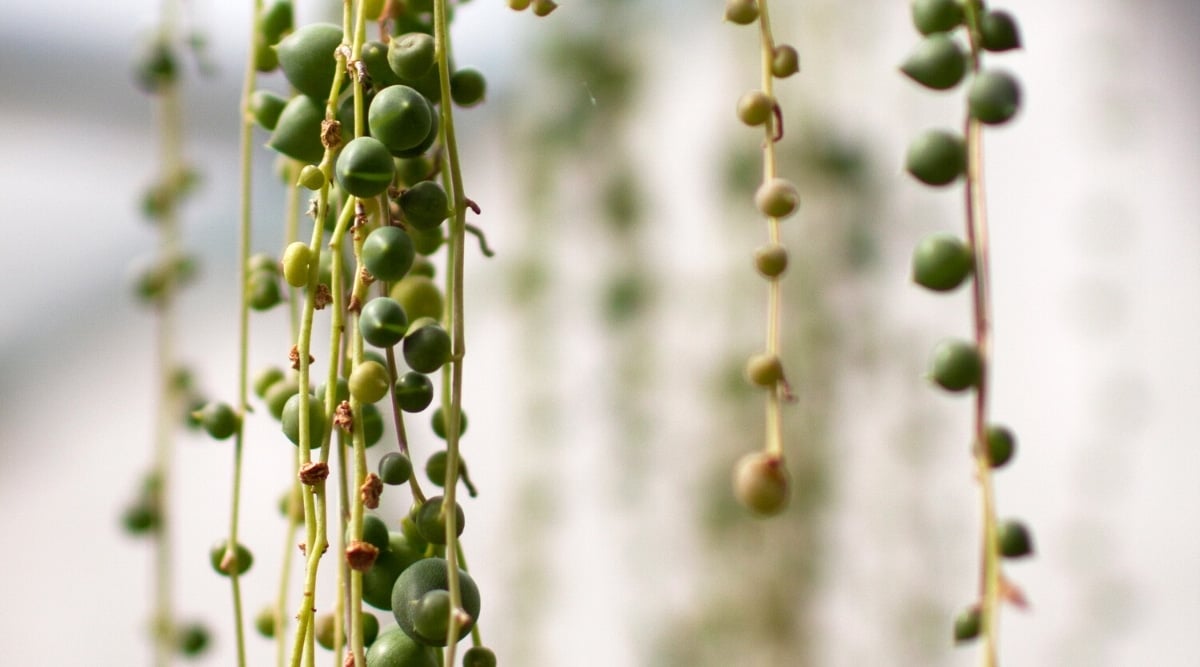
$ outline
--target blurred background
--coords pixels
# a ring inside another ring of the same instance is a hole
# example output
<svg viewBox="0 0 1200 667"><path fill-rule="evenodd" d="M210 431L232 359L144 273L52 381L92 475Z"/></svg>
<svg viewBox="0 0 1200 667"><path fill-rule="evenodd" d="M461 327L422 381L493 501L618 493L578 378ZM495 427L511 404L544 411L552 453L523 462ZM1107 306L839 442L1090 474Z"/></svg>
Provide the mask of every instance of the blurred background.
<svg viewBox="0 0 1200 667"><path fill-rule="evenodd" d="M476 0L460 8L453 26L457 61L488 76L488 103L458 115L467 189L497 257L468 253L465 456L480 497L466 502L465 549L484 597L480 629L506 665L820 666L976 664L976 649L952 647L950 619L974 599L979 508L968 451L971 401L931 389L921 376L935 341L971 333L967 291L938 297L909 283L909 253L925 233L962 230L960 189L925 189L901 172L905 144L922 128L959 124L961 93L925 93L896 70L917 40L905 2L815 0L772 7L776 39L800 50L802 73L778 83L786 130L780 171L799 185L803 208L783 226L793 262L784 282L784 357L799 400L787 412L787 450L796 489L788 512L770 522L752 519L731 500L731 463L762 443L761 397L739 378L743 359L762 345L766 292L749 259L766 232L749 199L757 183L759 135L734 119L737 96L758 84L755 30L721 23L721 3L650 0L566 2L546 20L508 10L500 0ZM1022 518L1033 529L1038 556L1007 567L1031 608L1003 613L1001 661L1009 665L1200 665L1200 446L1200 298L1200 126L1197 122L1200 5L1190 0L1074 4L1006 0L1021 26L1025 49L989 58L1020 76L1026 104L1014 123L986 132L995 314L993 416L1018 434L1017 458L996 476L1000 516ZM0 27L0 175L5 203L0 262L9 275L0 325L0 592L0 639L7 664L148 665L151 544L124 536L119 519L150 463L154 398L153 316L130 296L129 266L156 249L156 231L140 217L139 196L156 175L154 101L132 86L131 61L157 21L157 2L7 4ZM178 349L209 397L236 400L237 111L250 3L187 2L183 23L206 36L210 75L188 69L186 152L204 181L183 211L185 245L200 259L200 280L181 295ZM207 548L227 533L232 446L181 432L173 487L177 613L211 626L215 644L195 665L234 665L228 584L209 568ZM242 580L248 618L273 598L285 527L276 510L294 450L262 416L248 423L242 534L257 563ZM254 251L281 252L283 188L265 148L256 154ZM285 308L253 315L250 369L283 363L289 346ZM270 664L274 645L249 631L249 664ZM322 19L328 7L298 2L298 22ZM423 424L411 435L417 452L438 446ZM383 515L399 518L408 500L385 495Z"/></svg>

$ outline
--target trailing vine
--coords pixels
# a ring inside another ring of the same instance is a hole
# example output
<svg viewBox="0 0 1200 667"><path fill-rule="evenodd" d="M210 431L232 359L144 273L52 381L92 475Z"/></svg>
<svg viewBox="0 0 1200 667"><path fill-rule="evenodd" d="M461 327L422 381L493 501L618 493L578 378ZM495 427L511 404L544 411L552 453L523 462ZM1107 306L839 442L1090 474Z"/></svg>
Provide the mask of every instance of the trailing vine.
<svg viewBox="0 0 1200 667"><path fill-rule="evenodd" d="M154 257L145 261L133 279L136 296L155 312L154 360L158 375L158 405L154 413L152 466L142 481L135 500L125 510L122 523L130 534L151 536L154 543L152 626L154 654L153 664L160 667L172 664L177 653L189 657L202 653L209 644L207 627L197 622L183 623L177 616L174 597L174 535L171 503L174 453L177 432L181 423L223 433L230 414L203 407L190 370L181 363L176 341L178 295L195 275L195 259L185 252L182 241L182 206L199 182L199 175L188 163L185 153L184 102L181 83L188 50L203 70L207 64L202 58L202 41L195 35L186 40L182 30L181 3L176 0L163 0L158 25L139 56L134 69L136 85L155 100L158 152L157 176L142 196L142 213L158 232L158 250Z"/></svg>
<svg viewBox="0 0 1200 667"><path fill-rule="evenodd" d="M1006 70L984 67L984 52L1001 52L1021 47L1015 20L1007 12L988 9L982 0L916 0L911 7L914 26L925 37L900 68L903 73L920 85L933 90L951 90L969 76L963 133L940 129L926 130L910 144L906 159L907 172L924 184L940 188L965 178L965 241L945 232L932 235L919 242L913 257L913 281L938 293L953 290L972 278L974 341L944 340L934 349L928 376L938 385L949 392L974 391L973 470L980 490L982 534L979 597L955 620L954 637L959 643L982 637L982 665L989 667L998 664L998 616L1002 600L1023 607L1023 593L1002 574L1001 559L1026 557L1033 552L1032 538L1024 524L1016 520L998 521L992 471L1006 464L1014 454L1015 440L1009 428L989 422L988 408L992 341L992 311L990 303L988 225L983 172L983 126L1006 123L1018 112L1021 96L1018 81ZM966 46L953 35L961 27Z"/></svg>
<svg viewBox="0 0 1200 667"><path fill-rule="evenodd" d="M320 647L333 651L338 664L456 665L457 642L470 632L473 645L462 655L465 666L495 665L495 656L481 641L479 589L468 572L462 543L463 511L458 499L460 484L473 496L477 493L461 462L461 443L467 424L463 408L463 365L466 354L464 271L470 232L484 255L491 256L482 228L467 217L482 214L464 186L454 110L483 102L487 83L479 71L453 64L449 26L454 8L445 0L343 2L342 23L297 24L291 1L255 2L242 99L242 151L238 389L236 406L211 402L202 412L214 438L235 437L230 532L210 553L213 568L230 579L239 666L246 664L240 580L254 560L238 535L245 421L257 418L248 403L250 311L270 311L287 299L293 339L286 355L290 372L272 364L253 377L253 390L296 449L293 482L282 503L289 542L302 520L304 570L292 628L286 620L291 551L284 555L278 596L254 618L257 631L276 640L276 665L313 665ZM281 172L289 183L284 253L252 255L251 180L255 126L271 132L267 146L283 157ZM437 404L429 418L432 432L446 443L427 460L429 482L444 489L442 496L427 496L413 469L414 437L412 418ZM387 488L404 486L412 493L406 516L395 529L375 513ZM317 597L322 565L330 544L337 546L336 597L328 602ZM382 441L389 415L396 443L372 471L366 450ZM307 209L313 224L308 242L298 240L299 193L312 193ZM286 96L258 86L259 77L281 70L291 92ZM363 604L392 612L399 626L384 630ZM444 287L438 284L431 258L444 249ZM314 337L327 321L330 340L323 356ZM554 11L553 2L530 3L539 17ZM441 374L441 400L435 401L434 376ZM311 388L321 363L324 383Z"/></svg>
<svg viewBox="0 0 1200 667"><path fill-rule="evenodd" d="M478 495L465 467L466 257L475 250L490 257L481 206L468 196L456 110L477 106L487 96L484 74L454 62L450 25L466 0L344 0L340 23L297 23L291 0L255 0L241 102L237 385L233 402L201 402L176 358L172 336L175 296L194 268L180 250L178 205L196 180L183 158L174 1L166 0L161 27L139 69L139 83L161 106L161 177L146 197L147 213L160 227L160 253L138 282L139 293L157 310L160 397L153 469L125 520L131 531L152 534L156 539L155 664L168 665L174 652L196 654L208 643L206 629L179 623L172 608L168 505L173 430L186 405L193 422L217 440L233 439L229 531L208 553L214 570L229 579L238 666L248 665L241 581L255 561L239 534L247 422L272 418L295 449L283 481L287 548L281 559L279 592L253 620L258 633L275 641L276 665L315 665L322 647L341 665L458 666L460 641L472 637L460 659L464 667L494 667L497 658L483 640L480 591L467 565L462 494ZM982 127L1009 121L1018 110L1021 89L1012 74L984 66L984 54L1020 47L1015 21L1005 12L989 10L982 0L915 0L912 19L924 39L900 69L930 90L949 90L969 79L963 130L926 130L909 147L905 167L921 183L941 187L965 180L965 238L939 233L920 242L913 257L913 281L942 293L972 280L974 339L942 341L934 352L928 376L948 392L974 391L973 455L982 527L979 597L954 621L955 640L982 638L984 667L998 665L1000 603L1023 604L1023 594L1002 572L1002 559L1032 554L1031 534L1021 522L998 520L992 474L1012 457L1016 439L988 416L992 340ZM762 134L753 202L766 227L766 242L754 252L754 266L767 285L764 345L741 366L743 378L764 392L764 444L739 459L733 472L734 497L760 517L781 514L791 502L813 510L824 470L819 452L796 457L801 478L798 493L789 474L784 405L795 400L784 360L785 342L812 361L816 345L784 327L782 277L790 265L781 224L799 208L798 188L781 174L784 114L775 91L779 81L799 72L799 52L774 37L768 0L726 0L725 20L757 27L759 85L737 100L736 117ZM598 164L622 263L608 276L607 313L615 326L639 316L648 269L635 228L642 218L632 157L615 150ZM253 254L252 179L258 131L266 131L288 187L283 251ZM286 304L291 333L275 364L250 378L251 314ZM626 390L640 379L636 336L619 342ZM644 436L646 419L634 404L614 400L632 441ZM292 542L303 523L303 584L292 598ZM557 9L553 0L507 0L510 8L544 17ZM319 589L327 554L334 562L335 593L326 600ZM618 61L611 82L629 94L630 72ZM619 125L628 99L615 96L607 121ZM824 303L804 290L792 303L809 305L817 318ZM383 629L369 607L387 612L397 625ZM791 603L778 595L770 600L767 617ZM616 36L607 25L588 38L601 43ZM301 203L306 196L311 230L301 230ZM815 406L814 413L813 439L825 435ZM576 130L585 123L567 114L558 120ZM426 452L423 483L413 462ZM251 406L250 388L266 410ZM367 449L385 443L382 457Z"/></svg>
<svg viewBox="0 0 1200 667"><path fill-rule="evenodd" d="M750 383L766 391L766 443L762 450L745 455L737 463L734 472L734 490L740 502L759 515L775 515L786 508L790 491L784 448L783 404L791 399L791 390L785 374L780 345L782 292L780 278L787 268L788 254L781 240L781 221L795 212L799 205L799 196L794 184L778 175L776 145L784 136L782 111L774 93L775 79L788 77L799 71L799 55L793 46L776 43L772 32L767 0L727 0L724 19L739 25L755 24L759 27L761 88L744 94L737 103L737 117L747 126L762 127L762 180L754 196L754 204L767 221L768 243L756 250L754 260L757 271L768 281L768 298L765 351L752 355L746 363L746 376Z"/></svg>

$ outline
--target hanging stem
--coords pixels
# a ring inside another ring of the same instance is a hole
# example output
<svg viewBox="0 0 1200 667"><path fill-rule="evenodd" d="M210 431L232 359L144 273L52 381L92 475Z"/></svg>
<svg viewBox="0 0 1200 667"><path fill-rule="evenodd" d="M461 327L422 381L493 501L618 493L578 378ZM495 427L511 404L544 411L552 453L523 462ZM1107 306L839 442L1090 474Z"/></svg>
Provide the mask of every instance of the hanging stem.
<svg viewBox="0 0 1200 667"><path fill-rule="evenodd" d="M987 238L986 217L983 204L981 126L979 122L971 120L967 126L968 176L967 193L968 207L968 241L975 255L974 306L975 343L981 359L981 371L975 397L974 426L976 473L981 495L981 518L983 529L981 575L981 616L985 667L995 667L997 660L998 622L1000 571L992 466L988 455L986 430L988 421L987 413L990 361L990 315L987 280Z"/></svg>
<svg viewBox="0 0 1200 667"><path fill-rule="evenodd" d="M466 199L464 191L453 117L453 104L450 94L449 68L450 50L446 0L434 0L434 36L441 95L442 130L444 139L444 156L451 187L452 216L449 223L450 297L450 325L452 342L450 396L448 410L444 408L447 450L447 465L442 508L446 529L446 552L448 572L448 585L451 602L448 635L451 639L446 649L444 665L455 665L456 641L462 622L462 594L459 574L456 499L460 461L459 444L462 403L462 367L465 351L463 292Z"/></svg>
<svg viewBox="0 0 1200 667"><path fill-rule="evenodd" d="M777 162L775 145L782 134L782 117L774 95L774 78L772 67L775 46L770 24L767 0L759 0L759 13L762 91L773 104L773 113L764 125L763 152L763 182L768 183L777 177ZM766 395L766 417L767 451L778 457L783 457L783 431L782 404L786 385L781 381L770 388ZM780 275L768 280L768 310L766 340L766 352L778 358L780 352L780 339L782 300ZM781 243L781 225L778 217L769 217L767 222L770 242L777 245Z"/></svg>
<svg viewBox="0 0 1200 667"><path fill-rule="evenodd" d="M307 534L305 587L301 607L297 614L298 626L293 645L290 666L297 667L305 652L305 639L309 640L307 653L312 660L312 625L316 580L320 560L327 545L327 498L325 481L304 492ZM341 240L353 215L353 206L349 201L340 214L331 243L331 325L330 356L323 410L326 416L319 461L328 466L332 420L336 403L336 391L345 304L342 285L343 264ZM299 350L301 395L306 397L308 385L308 357L319 270L318 261L311 264L305 308L303 314ZM302 465L310 461L308 401L302 399L299 403L300 460ZM318 215L314 225L312 244L313 257L318 257L329 185L325 184L318 199ZM341 82L335 76L334 91Z"/></svg>
<svg viewBox="0 0 1200 667"><path fill-rule="evenodd" d="M277 598L274 607L276 658L277 667L284 667L286 659L287 600L292 568L295 536L303 510L303 490L297 478L293 479L286 506L286 527ZM297 183L301 167L298 163L293 161L288 168L288 182L285 217L285 248L298 239L299 215L299 187ZM299 289L290 286L288 303L291 340L297 340L300 328L301 294ZM299 458L293 461L293 478L299 472Z"/></svg>
<svg viewBox="0 0 1200 667"><path fill-rule="evenodd" d="M992 469L987 446L988 403L991 360L991 315L988 229L983 172L982 124L968 113L965 122L965 135L967 156L965 198L967 240L974 257L973 303L975 344L981 360L981 371L975 395L974 420L974 454L977 480L980 486L982 534L981 555L980 609L983 652L981 663L984 667L995 667L998 663L998 618L1000 595L1000 562ZM980 8L976 0L965 3L967 31L970 43L971 70L977 74L981 66Z"/></svg>
<svg viewBox="0 0 1200 667"><path fill-rule="evenodd" d="M350 498L349 536L348 545L363 541L364 499L361 491L367 475L367 466L362 402L351 393L349 403L353 421L351 436L354 461L354 481ZM350 567L349 578L350 647L356 664L365 664L362 630L362 571ZM361 261L364 231L357 221L352 231L354 255L356 259L355 278L350 301L360 304L365 303L368 287L363 278L365 270ZM346 327L352 332L348 340L350 355L350 372L364 361L363 340L358 325L358 313L351 310ZM352 196L349 201L357 207L362 205ZM343 552L342 557L344 562L348 553Z"/></svg>
<svg viewBox="0 0 1200 667"><path fill-rule="evenodd" d="M350 404L353 423L351 437L354 455L354 492L350 497L350 545L361 543L363 534L364 500L361 490L368 474L365 448L363 404L351 393ZM349 611L350 617L349 646L355 665L365 665L365 650L363 638L362 599L362 570L355 568L349 568ZM362 224L366 220L358 216L365 211L363 202L352 196L348 201L356 207L355 225L351 228L355 265L352 303L361 304L366 301L367 285L363 278L365 269L362 262L362 247L365 234ZM357 5L349 66L356 72L361 72L362 49L366 36L366 20L365 3L361 2ZM353 78L354 134L356 138L365 135L365 94L362 77L356 74ZM363 339L357 324L357 312L351 312L348 324L350 332L348 341L351 354L350 371L363 362ZM340 557L344 563L348 555L344 550ZM386 211L386 205L378 205L377 210Z"/></svg>
<svg viewBox="0 0 1200 667"><path fill-rule="evenodd" d="M283 667L287 660L287 633L283 631L287 626L288 590L292 577L292 565L296 530L304 513L304 491L298 479L293 479L287 505L287 529L283 539L283 555L280 566L280 587L275 602L275 662L278 667ZM284 221L283 248L300 237L300 189L296 182L300 177L300 163L292 162L288 168L288 196ZM288 287L288 320L293 341L300 336L300 315L301 301L299 288ZM292 471L293 478L300 472L300 457L293 460Z"/></svg>
<svg viewBox="0 0 1200 667"><path fill-rule="evenodd" d="M238 255L240 286L237 410L239 417L235 438L229 537L223 562L235 563L229 573L232 591L238 666L246 666L242 605L239 576L236 564L236 548L238 544L238 530L245 424L248 408L249 300L249 260L251 239L252 181L252 136L254 121L249 109L250 98L255 88L257 72L252 48L247 56L240 107L241 117L240 167L241 175L240 194L239 251ZM262 0L254 0L249 44L255 44L258 17L262 8Z"/></svg>
<svg viewBox="0 0 1200 667"><path fill-rule="evenodd" d="M291 667L298 667L303 656L307 656L306 664L313 664L315 651L313 625L316 581L320 560L328 544L326 482L322 481L313 485L311 494L305 494L305 512L307 532L307 564L302 605L297 615L298 627L292 650ZM343 208L330 242L331 256L331 284L332 305L329 366L324 401L325 429L322 435L320 463L328 466L332 424L336 400L337 373L339 368L344 305L342 282L342 241L354 212L352 198ZM319 273L319 261L313 261L310 266L305 307L297 345L301 394L307 398L309 371L308 355L311 344L312 324ZM330 183L333 178L333 162L339 146L326 145L320 167L325 177L318 195L310 252L314 260L319 257L325 217L329 202ZM338 61L326 104L326 120L336 119L339 94L348 62L344 42L331 56ZM300 400L299 405L300 466L311 460L309 433L309 400ZM343 33L348 34L353 21L350 2L345 2L343 10Z"/></svg>
<svg viewBox="0 0 1200 667"><path fill-rule="evenodd" d="M166 282L156 313L155 353L159 387L159 400L154 429L154 461L151 475L154 481L154 508L159 520L155 535L153 624L154 664L159 667L168 667L172 662L175 649L175 618L173 607L172 543L170 497L175 430L180 412L180 393L175 380L177 365L175 349L176 297L179 287L176 271L166 271ZM172 79L159 92L159 132L161 172L168 183L178 183L184 172L182 141L183 116L178 82ZM173 263L180 253L179 197L174 193L164 198L164 206L159 224L161 261L165 264ZM168 44L173 43L177 18L175 0L164 0L158 38Z"/></svg>

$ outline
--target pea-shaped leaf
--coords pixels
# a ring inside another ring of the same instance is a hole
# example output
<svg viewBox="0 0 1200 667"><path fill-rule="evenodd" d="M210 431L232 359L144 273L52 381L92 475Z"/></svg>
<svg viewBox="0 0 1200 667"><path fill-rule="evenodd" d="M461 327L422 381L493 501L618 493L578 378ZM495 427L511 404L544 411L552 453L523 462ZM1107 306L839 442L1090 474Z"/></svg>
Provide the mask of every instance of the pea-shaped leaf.
<svg viewBox="0 0 1200 667"><path fill-rule="evenodd" d="M982 18L980 27L983 47L987 50L997 52L1020 48L1021 42L1019 31L1015 19L1008 13L1004 11L987 11Z"/></svg>
<svg viewBox="0 0 1200 667"><path fill-rule="evenodd" d="M923 39L905 61L900 68L903 73L919 84L935 90L945 90L955 87L962 79L966 70L966 54L954 39L945 34L938 33Z"/></svg>
<svg viewBox="0 0 1200 667"><path fill-rule="evenodd" d="M1015 437L1011 430L1004 426L992 424L986 428L986 443L989 462L993 468L1000 468L1007 464L1015 453L1016 443Z"/></svg>
<svg viewBox="0 0 1200 667"><path fill-rule="evenodd" d="M434 390L431 380L424 374L415 371L411 371L401 376L396 382L393 389L394 400L400 409L410 413L421 412L429 406L434 396Z"/></svg>
<svg viewBox="0 0 1200 667"><path fill-rule="evenodd" d="M427 558L416 562L403 571L396 581L392 596L392 611L401 630L417 641L436 646L446 646L446 637L424 637L418 634L414 626L414 616L421 599L432 590L449 590L447 561L440 558ZM459 574L462 608L471 619L460 628L460 637L466 635L474 625L480 611L480 597L477 585L467 572L460 570ZM383 640L382 635L376 642Z"/></svg>
<svg viewBox="0 0 1200 667"><path fill-rule="evenodd" d="M734 493L739 503L756 514L762 516L771 516L782 512L788 505L790 494L790 481L784 462L780 456L763 451L757 451L743 456L735 465L733 479Z"/></svg>
<svg viewBox="0 0 1200 667"><path fill-rule="evenodd" d="M315 164L321 161L324 153L324 147L321 141L321 124L324 118L323 108L309 96L297 95L288 102L279 114L272 134L267 144L271 148L286 156L308 164Z"/></svg>
<svg viewBox="0 0 1200 667"><path fill-rule="evenodd" d="M303 94L319 99L325 99L329 97L337 66L335 51L342 42L343 34L341 26L327 23L315 23L301 27L280 41L276 48L280 65L288 81Z"/></svg>
<svg viewBox="0 0 1200 667"><path fill-rule="evenodd" d="M222 540L213 545L209 552L211 566L222 576L229 576L234 570L240 576L249 570L253 563L253 557L251 553L244 545L236 544L234 549L229 553L227 553L228 540Z"/></svg>
<svg viewBox="0 0 1200 667"><path fill-rule="evenodd" d="M973 257L969 247L959 238L951 234L942 232L927 236L918 243L912 258L912 275L914 282L929 289L937 291L948 291L956 288L963 283L973 269Z"/></svg>
<svg viewBox="0 0 1200 667"><path fill-rule="evenodd" d="M373 643L366 655L367 667L438 667L440 663L433 648L419 643L398 627L394 627L379 635Z"/></svg>
<svg viewBox="0 0 1200 667"><path fill-rule="evenodd" d="M1021 91L1017 80L1008 72L1000 70L986 70L977 74L972 81L968 93L968 106L971 116L987 124L998 124L1006 122L1015 115L1020 105Z"/></svg>
<svg viewBox="0 0 1200 667"><path fill-rule="evenodd" d="M964 610L955 618L954 627L954 638L956 643L963 643L975 639L979 636L981 628L981 613L978 606L973 606Z"/></svg>
<svg viewBox="0 0 1200 667"><path fill-rule="evenodd" d="M482 646L473 646L466 651L463 655L463 667L497 667L497 659L494 652L489 648Z"/></svg>
<svg viewBox="0 0 1200 667"><path fill-rule="evenodd" d="M982 361L977 348L973 344L966 341L950 339L940 342L934 349L931 361L929 374L931 379L947 391L960 392L975 386L979 383L982 373Z"/></svg>
<svg viewBox="0 0 1200 667"><path fill-rule="evenodd" d="M374 89L378 91L397 84L401 81L392 70L387 60L388 46L380 41L369 41L362 46L362 59L366 67Z"/></svg>
<svg viewBox="0 0 1200 667"><path fill-rule="evenodd" d="M435 44L432 35L420 32L411 32L392 39L389 46L387 57L390 67L399 78L409 80L416 80L425 76L433 67L435 60Z"/></svg>
<svg viewBox="0 0 1200 667"><path fill-rule="evenodd" d="M1027 527L1021 522L1014 520L1009 520L1001 523L997 528L998 534L999 548L1001 555L1007 558L1017 558L1031 555L1034 551L1032 536Z"/></svg>
<svg viewBox="0 0 1200 667"><path fill-rule="evenodd" d="M374 403L382 399L387 393L391 386L391 382L387 368L375 361L367 360L354 367L348 380L348 390L358 400L363 403Z"/></svg>
<svg viewBox="0 0 1200 667"><path fill-rule="evenodd" d="M316 449L320 447L323 437L323 431L325 427L324 404L320 399L312 395L308 395L308 423L309 449ZM286 401L281 416L281 426L284 433L293 444L300 444L300 404L301 396L298 392Z"/></svg>
<svg viewBox="0 0 1200 667"><path fill-rule="evenodd" d="M374 137L362 136L353 140L342 149L335 164L335 177L340 187L346 192L357 197L368 198L378 196L387 190L395 175L394 161L390 152L384 144Z"/></svg>
<svg viewBox="0 0 1200 667"><path fill-rule="evenodd" d="M455 71L450 78L451 97L454 103L462 107L471 107L483 102L486 92L486 80L481 72L472 68L464 68Z"/></svg>
<svg viewBox="0 0 1200 667"><path fill-rule="evenodd" d="M389 347L401 341L408 328L408 319L404 310L398 302L388 297L376 297L367 302L360 313L359 322L360 331L366 341L372 345L383 348Z"/></svg>
<svg viewBox="0 0 1200 667"><path fill-rule="evenodd" d="M964 13L959 0L914 0L911 10L914 27L924 35L952 30L963 22Z"/></svg>
<svg viewBox="0 0 1200 667"><path fill-rule="evenodd" d="M433 123L433 109L425 97L411 87L403 85L393 85L379 92L372 101L368 113L368 124L372 136L380 140L394 153L400 153L418 146L427 138Z"/></svg>
<svg viewBox="0 0 1200 667"><path fill-rule="evenodd" d="M449 210L448 198L444 189L436 181L421 181L403 192L399 199L400 206L404 213L406 221L412 226L421 230L430 230L437 227L447 218Z"/></svg>
<svg viewBox="0 0 1200 667"><path fill-rule="evenodd" d="M428 320L421 322L414 322L414 326L409 330L404 339L403 352L406 363L415 371L423 373L431 373L439 369L449 359L451 352L451 341L449 335L443 327L435 322Z"/></svg>
<svg viewBox="0 0 1200 667"><path fill-rule="evenodd" d="M258 90L251 94L249 101L249 110L258 125L269 131L274 130L281 114L287 103L285 99L267 90Z"/></svg>
<svg viewBox="0 0 1200 667"><path fill-rule="evenodd" d="M364 242L362 253L363 263L371 274L378 279L391 282L399 280L405 276L412 265L415 254L412 242L407 233L398 227L386 226L372 231Z"/></svg>
<svg viewBox="0 0 1200 667"><path fill-rule="evenodd" d="M906 168L909 173L925 184L936 186L948 185L956 180L964 172L966 159L964 142L960 136L948 131L933 129L924 132L910 143L906 157Z"/></svg>
<svg viewBox="0 0 1200 667"><path fill-rule="evenodd" d="M408 456L401 452L389 452L380 459L378 466L379 477L384 484L393 485L400 485L408 482L412 474L412 464Z"/></svg>

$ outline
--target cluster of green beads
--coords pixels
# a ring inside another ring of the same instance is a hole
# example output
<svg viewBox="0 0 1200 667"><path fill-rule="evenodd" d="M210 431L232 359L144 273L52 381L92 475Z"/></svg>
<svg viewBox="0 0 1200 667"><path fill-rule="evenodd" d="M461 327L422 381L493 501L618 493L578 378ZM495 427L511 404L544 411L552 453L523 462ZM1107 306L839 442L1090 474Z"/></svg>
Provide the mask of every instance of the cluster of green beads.
<svg viewBox="0 0 1200 667"><path fill-rule="evenodd" d="M443 87L435 25L436 0L395 3L371 0L347 4L346 17L364 17L386 29L387 38L371 42L351 34L351 28L327 23L295 25L291 0L275 0L262 7L255 20L253 66L261 73L280 72L292 91L289 97L261 88L247 98L248 119L270 135L265 144L281 157L284 173L313 194L314 242L291 241L279 256L257 254L248 260L246 292L249 308L268 312L291 298L306 303L305 328L314 311L335 305L335 316L354 323L344 329L343 354L331 361L333 385L301 386L311 359L298 342L292 351L292 370L269 366L253 378L253 390L288 441L305 451L322 453L322 462L300 466L300 480L309 490L324 489L328 448L372 447L381 442L394 414L399 448L379 457L371 501L361 486L349 493L361 507L374 508L386 488L410 485L413 497L399 530L391 530L377 514L362 513L360 540L345 526L345 566L360 574L363 603L392 613L399 627L381 630L374 614L362 614L360 638L368 667L441 665L450 616L446 536L447 513L441 496L426 498L414 474L403 415L427 414L432 433L446 439L445 415L435 400L434 376L447 368L453 354L446 297L430 258L447 245L446 220L454 214L446 173ZM448 96L455 106L472 107L484 101L487 82L478 70L450 66ZM210 403L195 411L194 418L216 439L226 439L240 428L240 416L226 403ZM224 575L245 573L254 561L245 545L221 542L212 549L213 568ZM348 626L332 610L314 618L310 631L320 647L339 651ZM464 617L456 641L472 629L480 609L478 589L462 567L458 575ZM283 631L277 609L268 606L254 622L261 635L275 637ZM446 483L446 450L430 455L425 469L435 486ZM286 494L280 508L292 523L306 511L294 489ZM475 665L496 664L490 650L476 645L463 657ZM338 234L348 231L354 254L345 254ZM542 0L533 7L540 15L549 14L554 3ZM454 502L457 533L465 524L462 507ZM459 479L475 493L460 463ZM466 430L466 418L460 411L459 434Z"/></svg>
<svg viewBox="0 0 1200 667"><path fill-rule="evenodd" d="M391 378L382 354L349 371L350 389L370 387L354 394L370 410L393 384L396 403L406 412L421 412L433 401L433 385L427 375L438 371L449 358L449 336L440 323L446 302L428 257L438 252L444 241L443 224L450 212L447 194L438 180L436 146L441 95L435 60L430 2L412 3L392 18L393 37L386 43L374 41L363 44L361 61L367 104L366 131L354 138L353 99L349 90L342 91L336 118L326 119L323 100L329 95L338 62L333 55L343 44L342 27L318 22L292 30L290 2L277 1L265 8L259 21L261 42L275 55L256 60L259 71L281 70L297 94L286 100L267 90L255 91L248 106L256 124L271 133L268 146L297 164L301 185L314 191L332 185L334 199L357 198L365 204L387 194L387 208L364 215L355 234L364 237L359 257L371 280L391 285L385 294L369 298L359 310L359 332L369 344L384 349L400 344L411 371ZM251 306L264 311L278 304L278 275L294 288L307 289L314 254L307 243L291 242L278 260L260 255L251 259ZM451 97L460 107L481 103L487 87L479 71L463 67L451 75ZM324 252L315 258L319 266L317 291L332 289L331 256ZM319 167L328 146L337 152L330 184ZM323 134L322 125L333 119L339 128L333 139Z"/></svg>
<svg viewBox="0 0 1200 667"><path fill-rule="evenodd" d="M912 21L922 38L901 66L902 73L923 87L938 91L954 90L967 79L966 108L968 130L977 124L996 125L1010 121L1020 108L1021 88L1013 75L1005 70L982 67L983 51L999 52L1020 48L1019 32L1012 16L1005 11L988 9L981 0L915 0L912 5ZM970 228L977 223L974 212L969 212L967 240L946 232L934 233L919 241L911 260L912 281L934 292L951 292L979 275L979 231ZM935 187L949 186L965 175L969 180L978 176L970 171L967 139L958 131L934 127L923 132L910 143L906 157L906 170L921 183ZM987 368L978 343L949 338L936 344L930 359L929 378L947 392L981 391ZM988 468L1002 468L1015 453L1015 437L1006 426L987 423L976 453ZM1032 537L1022 522L1009 520L995 526L997 557L1018 558L1033 553ZM962 611L954 623L954 640L964 643L981 635L983 607L979 602ZM986 297L981 287L976 292L977 309ZM986 318L977 317L977 326L986 326Z"/></svg>
<svg viewBox="0 0 1200 667"><path fill-rule="evenodd" d="M780 513L786 508L790 495L790 482L784 460L780 403L790 396L779 351L779 299L780 281L788 265L788 254L780 238L780 221L793 214L799 205L799 195L794 184L776 174L774 146L782 137L782 113L773 93L774 80L793 76L799 69L799 55L793 46L773 43L765 0L727 0L724 19L738 25L757 25L760 30L762 49L762 87L743 93L736 105L736 115L743 125L761 129L763 133L763 178L752 199L757 210L767 221L770 241L754 251L754 267L769 284L767 340L766 350L751 356L746 363L745 374L750 384L767 392L768 409L766 447L741 457L734 467L733 484L735 496L740 503L757 515L768 516Z"/></svg>
<svg viewBox="0 0 1200 667"><path fill-rule="evenodd" d="M396 665L401 667L436 666L440 664L436 650L448 644L447 568L445 556L444 523L439 518L442 501L439 496L414 507L402 521L398 530L389 530L385 521L373 514L363 517L363 542L373 548L374 560L362 573L362 601L371 607L390 613L398 625L381 631L378 617L371 613L363 613L363 643L368 648L366 664L381 667ZM463 607L470 620L459 629L458 640L469 633L480 613L481 600L477 585L466 571L460 569L459 576L463 590ZM334 612L325 612L316 618L314 631L317 644L328 650L336 649ZM273 637L277 631L273 608L264 608L255 619L256 630L265 637ZM394 460L388 465L403 472L390 483L402 477L406 482L412 467L405 469ZM218 553L224 553L224 543L214 546L213 563L216 568ZM248 552L239 550L239 563L244 555L248 566ZM464 522L460 506L457 511L460 527ZM483 647L475 647L479 651L491 652Z"/></svg>

